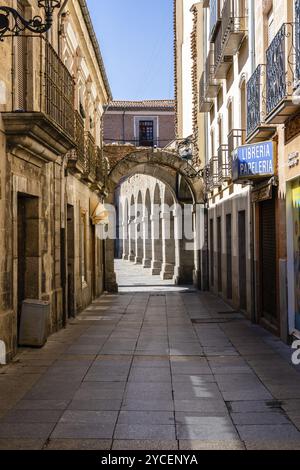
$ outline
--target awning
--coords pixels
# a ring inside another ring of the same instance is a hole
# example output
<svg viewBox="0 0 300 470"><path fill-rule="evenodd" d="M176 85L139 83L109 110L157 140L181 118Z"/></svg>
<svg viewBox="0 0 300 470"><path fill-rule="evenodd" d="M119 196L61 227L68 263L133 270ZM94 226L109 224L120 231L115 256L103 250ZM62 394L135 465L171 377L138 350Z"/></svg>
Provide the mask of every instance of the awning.
<svg viewBox="0 0 300 470"><path fill-rule="evenodd" d="M102 203L98 203L98 204L91 216L91 218L93 225L107 225L109 222L109 213L106 209L104 205Z"/></svg>
<svg viewBox="0 0 300 470"><path fill-rule="evenodd" d="M272 199L273 195L273 187L277 187L278 186L278 182L276 178L272 177L271 179L265 182L261 183L257 185L252 189L251 198L251 202L253 203L257 203Z"/></svg>

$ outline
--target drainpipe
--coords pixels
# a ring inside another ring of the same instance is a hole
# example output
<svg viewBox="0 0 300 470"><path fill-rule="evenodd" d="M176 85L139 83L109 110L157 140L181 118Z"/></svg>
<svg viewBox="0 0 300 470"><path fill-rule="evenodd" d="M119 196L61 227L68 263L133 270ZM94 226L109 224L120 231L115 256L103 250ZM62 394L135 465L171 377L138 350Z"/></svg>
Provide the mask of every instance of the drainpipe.
<svg viewBox="0 0 300 470"><path fill-rule="evenodd" d="M251 74L253 74L256 68L256 53L255 49L256 45L255 38L255 24L256 26L255 19L255 0L249 0L249 14L248 12L249 20L249 35L250 51L251 70Z"/></svg>

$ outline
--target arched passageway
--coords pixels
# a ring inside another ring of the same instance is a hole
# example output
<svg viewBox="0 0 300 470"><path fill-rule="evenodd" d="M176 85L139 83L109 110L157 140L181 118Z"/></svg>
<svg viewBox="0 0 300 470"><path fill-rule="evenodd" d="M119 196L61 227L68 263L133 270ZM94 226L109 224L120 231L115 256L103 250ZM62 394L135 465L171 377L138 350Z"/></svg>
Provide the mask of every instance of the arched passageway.
<svg viewBox="0 0 300 470"><path fill-rule="evenodd" d="M121 241L123 259L151 269L152 274L166 280L173 279L176 284L196 283L199 276L199 258L200 248L195 236L195 220L197 213L197 206L203 207L203 182L190 165L174 153L152 150L138 151L130 154L118 162L111 170L109 177L109 193L105 203L112 205L120 204L118 213L122 214L120 223L122 236L126 238ZM116 276L114 270L114 243L109 237L106 241L106 260L105 264L106 290L111 291L117 291Z"/></svg>

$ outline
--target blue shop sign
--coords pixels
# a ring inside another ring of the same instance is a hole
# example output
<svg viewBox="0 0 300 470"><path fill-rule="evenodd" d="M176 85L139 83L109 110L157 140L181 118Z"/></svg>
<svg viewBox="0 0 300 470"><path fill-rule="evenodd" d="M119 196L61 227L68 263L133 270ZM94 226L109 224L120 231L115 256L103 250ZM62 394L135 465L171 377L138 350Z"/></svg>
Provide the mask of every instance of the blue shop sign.
<svg viewBox="0 0 300 470"><path fill-rule="evenodd" d="M233 181L236 182L270 177L274 175L274 145L272 141L268 141L260 143L238 147L234 152L232 156L232 171Z"/></svg>

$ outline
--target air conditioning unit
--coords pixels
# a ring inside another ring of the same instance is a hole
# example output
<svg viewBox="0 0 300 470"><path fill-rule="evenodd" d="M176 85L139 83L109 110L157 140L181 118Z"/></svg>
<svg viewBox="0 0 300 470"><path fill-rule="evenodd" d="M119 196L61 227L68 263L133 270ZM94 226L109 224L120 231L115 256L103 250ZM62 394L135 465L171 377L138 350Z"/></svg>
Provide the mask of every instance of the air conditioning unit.
<svg viewBox="0 0 300 470"><path fill-rule="evenodd" d="M50 303L48 302L28 299L28 300L23 301L20 323L19 338L19 346L38 347L42 347L46 344L48 334L47 330L48 320L50 313Z"/></svg>

